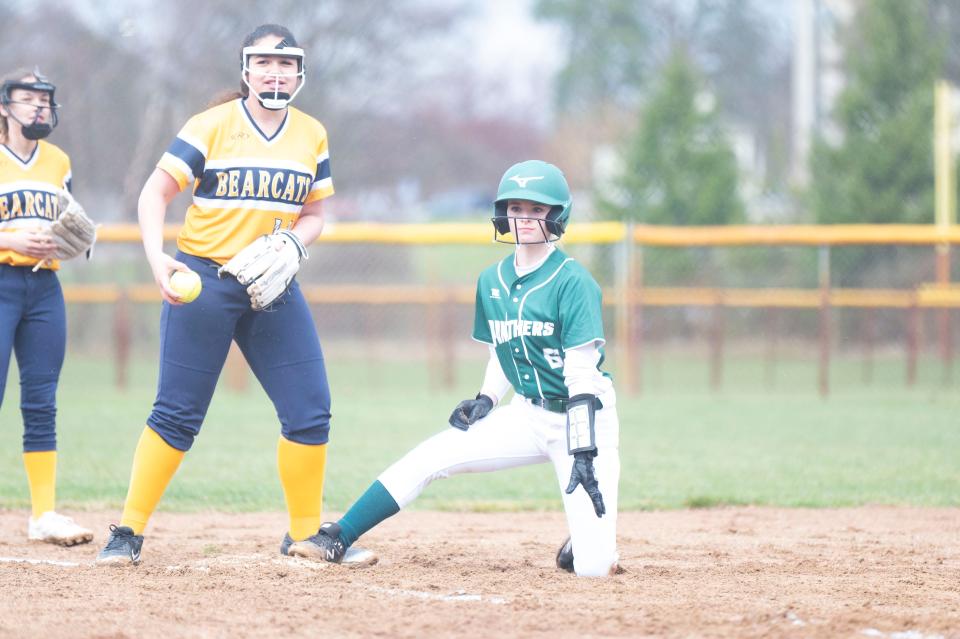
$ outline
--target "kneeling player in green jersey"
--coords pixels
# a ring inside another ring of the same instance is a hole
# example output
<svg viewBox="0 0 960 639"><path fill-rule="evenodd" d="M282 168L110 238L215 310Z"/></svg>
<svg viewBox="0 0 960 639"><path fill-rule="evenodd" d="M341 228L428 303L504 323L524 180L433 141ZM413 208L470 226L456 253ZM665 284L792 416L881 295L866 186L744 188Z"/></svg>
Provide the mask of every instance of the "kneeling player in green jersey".
<svg viewBox="0 0 960 639"><path fill-rule="evenodd" d="M570 216L572 200L565 177L557 167L541 161L526 161L510 167L501 179L494 207L495 239L515 244L515 253L483 271L478 280L473 338L489 346L490 356L477 398L462 401L452 413L449 428L423 442L384 472L338 522L323 523L317 535L291 545L288 554L339 563L348 549L361 535L414 500L432 480L461 473L484 472L550 461L555 468L570 534L557 553L557 566L581 576L606 576L617 571L616 528L618 486L620 467L618 447L619 425L611 378L600 370L604 343L600 288L587 270L553 244L562 236ZM513 399L498 407L511 387L515 392Z"/></svg>

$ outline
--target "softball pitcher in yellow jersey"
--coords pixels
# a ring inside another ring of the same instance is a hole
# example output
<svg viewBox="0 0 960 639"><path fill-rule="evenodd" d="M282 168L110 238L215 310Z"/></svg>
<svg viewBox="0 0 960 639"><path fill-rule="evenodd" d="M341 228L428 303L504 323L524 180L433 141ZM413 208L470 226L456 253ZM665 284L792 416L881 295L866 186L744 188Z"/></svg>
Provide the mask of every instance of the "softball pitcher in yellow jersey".
<svg viewBox="0 0 960 639"><path fill-rule="evenodd" d="M283 554L291 544L316 534L320 519L331 403L323 355L311 313L294 277L324 225L322 202L333 193L326 131L320 122L289 105L305 82L305 55L288 28L268 24L259 27L245 38L241 52L241 93L191 118L173 140L144 187L139 202L139 219L147 259L162 295L160 369L156 399L135 452L128 493L121 518L98 557L99 563L138 563L147 521L200 429L232 340L236 342L274 405L281 424L276 457L289 515L289 529L280 546ZM177 242L176 257L163 252L162 233L167 206L181 190L191 185L193 197ZM191 269L200 275L203 290L195 301L184 305L170 285L171 272Z"/></svg>

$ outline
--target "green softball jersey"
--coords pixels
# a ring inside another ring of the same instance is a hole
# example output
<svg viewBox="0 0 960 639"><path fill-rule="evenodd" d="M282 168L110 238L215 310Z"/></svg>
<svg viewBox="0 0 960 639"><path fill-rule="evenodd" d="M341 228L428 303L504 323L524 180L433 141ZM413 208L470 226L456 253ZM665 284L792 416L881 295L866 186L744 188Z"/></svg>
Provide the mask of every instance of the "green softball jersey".
<svg viewBox="0 0 960 639"><path fill-rule="evenodd" d="M538 269L522 276L516 274L513 255L484 270L478 278L473 339L493 345L502 369L517 394L530 398L569 398L563 372L565 351L596 342L600 351L599 367L604 359L603 347L604 337L601 311L602 295L600 288L587 269L557 248Z"/></svg>

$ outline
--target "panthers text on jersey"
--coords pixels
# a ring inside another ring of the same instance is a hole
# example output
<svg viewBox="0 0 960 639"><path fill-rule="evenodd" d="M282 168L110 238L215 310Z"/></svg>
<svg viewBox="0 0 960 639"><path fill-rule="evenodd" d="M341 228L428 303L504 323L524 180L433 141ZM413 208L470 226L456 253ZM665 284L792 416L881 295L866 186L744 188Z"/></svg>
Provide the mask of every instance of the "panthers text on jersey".
<svg viewBox="0 0 960 639"><path fill-rule="evenodd" d="M553 251L543 264L533 272L517 277L513 255L486 269L478 279L473 339L493 345L502 369L517 394L530 398L568 398L568 391L563 377L564 351L594 343L598 345L601 354L598 369L603 361L602 295L600 287L584 267L559 249Z"/></svg>
<svg viewBox="0 0 960 639"><path fill-rule="evenodd" d="M58 191L63 188L71 189L71 167L69 157L57 146L40 140L30 157L25 159L19 157L5 145L0 145L0 232L13 232L19 230L43 230L59 217ZM18 266L33 266L40 260L13 251L0 249L0 263ZM44 268L59 269L59 260L49 260L44 264Z"/></svg>
<svg viewBox="0 0 960 639"><path fill-rule="evenodd" d="M186 214L185 222L178 238L178 246L182 251L223 264L260 236L293 226L304 205L330 196L334 192L330 170L326 131L319 121L290 106L280 128L269 138L262 132L250 115L241 98L205 110L190 119L156 165L172 176L183 190L190 181L194 182L193 201Z"/></svg>

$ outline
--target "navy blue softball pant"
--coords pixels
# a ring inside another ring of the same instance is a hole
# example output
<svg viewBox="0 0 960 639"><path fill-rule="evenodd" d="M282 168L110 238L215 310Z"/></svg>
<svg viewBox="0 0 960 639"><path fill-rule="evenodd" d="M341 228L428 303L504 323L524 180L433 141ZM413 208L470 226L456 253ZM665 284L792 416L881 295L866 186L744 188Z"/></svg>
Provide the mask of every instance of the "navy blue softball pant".
<svg viewBox="0 0 960 639"><path fill-rule="evenodd" d="M280 421L282 435L293 442L314 445L328 442L330 411L330 396L323 355L310 310L296 281L268 310L254 311L244 287L233 276L217 277L218 264L210 260L178 252L176 258L201 276L202 292L194 302L177 306L164 303L161 313L160 370L156 401L147 422L171 447L188 451L199 432L232 341L236 341L258 380L273 403Z"/></svg>
<svg viewBox="0 0 960 639"><path fill-rule="evenodd" d="M0 405L3 400L11 353L15 353L19 370L21 390L21 410L24 428L23 437L23 450L27 453L56 450L56 391L65 353L66 339L66 322L64 301L61 287L56 273L48 269L41 269L35 273L28 267L0 264Z"/></svg>

